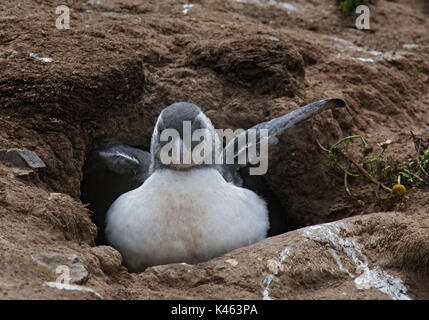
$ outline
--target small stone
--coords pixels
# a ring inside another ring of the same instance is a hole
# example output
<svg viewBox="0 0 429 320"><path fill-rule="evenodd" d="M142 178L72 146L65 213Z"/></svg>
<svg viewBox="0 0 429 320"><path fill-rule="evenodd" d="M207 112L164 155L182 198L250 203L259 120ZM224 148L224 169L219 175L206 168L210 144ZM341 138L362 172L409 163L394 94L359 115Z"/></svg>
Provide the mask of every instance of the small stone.
<svg viewBox="0 0 429 320"><path fill-rule="evenodd" d="M48 63L52 62L53 60L52 58L44 57L39 57L37 54L33 53L31 53L30 51L29 56L35 59L43 62Z"/></svg>
<svg viewBox="0 0 429 320"><path fill-rule="evenodd" d="M91 253L97 257L100 263L102 270L107 274L113 274L117 272L121 269L122 265L122 257L120 253L112 247L108 246L99 246L91 248Z"/></svg>
<svg viewBox="0 0 429 320"><path fill-rule="evenodd" d="M90 288L85 287L76 285L65 284L56 282L45 282L44 285L45 286L61 290L67 290L76 291L87 292L92 294L99 299L102 300L104 299L99 293Z"/></svg>
<svg viewBox="0 0 429 320"><path fill-rule="evenodd" d="M273 36L269 36L268 39L272 41L278 42L281 40Z"/></svg>
<svg viewBox="0 0 429 320"><path fill-rule="evenodd" d="M25 169L13 168L13 173L17 175L18 176L27 176L31 174L32 172L33 174L33 170L29 169Z"/></svg>
<svg viewBox="0 0 429 320"><path fill-rule="evenodd" d="M404 49L413 50L411 49L415 49L419 46L416 44L404 44L403 47Z"/></svg>
<svg viewBox="0 0 429 320"><path fill-rule="evenodd" d="M234 266L238 265L238 261L235 259L227 259L225 262L229 264L234 267Z"/></svg>
<svg viewBox="0 0 429 320"><path fill-rule="evenodd" d="M267 267L270 273L275 274L275 276L278 272L281 266L281 264L277 261L273 259L269 259L267 262Z"/></svg>
<svg viewBox="0 0 429 320"><path fill-rule="evenodd" d="M389 62L396 61L403 59L404 57L400 55L393 52L386 52L383 56L384 59Z"/></svg>
<svg viewBox="0 0 429 320"><path fill-rule="evenodd" d="M0 150L0 161L5 161L13 164L18 167L28 167L33 169L42 168L46 167L45 163L33 152L28 150L22 149L12 149L6 150L2 149L4 150Z"/></svg>
<svg viewBox="0 0 429 320"><path fill-rule="evenodd" d="M51 270L55 272L59 266L67 266L70 270L69 276L72 283L81 284L85 283L88 279L89 274L85 267L81 264L79 260L77 255L73 254L69 256L64 255L57 253L36 253L31 255L32 259L39 264L46 267Z"/></svg>
<svg viewBox="0 0 429 320"><path fill-rule="evenodd" d="M50 193L48 199L49 200L57 199L62 198L60 197L64 194L60 193Z"/></svg>
<svg viewBox="0 0 429 320"><path fill-rule="evenodd" d="M54 117L53 118L49 118L49 121L52 123L62 123L63 121Z"/></svg>

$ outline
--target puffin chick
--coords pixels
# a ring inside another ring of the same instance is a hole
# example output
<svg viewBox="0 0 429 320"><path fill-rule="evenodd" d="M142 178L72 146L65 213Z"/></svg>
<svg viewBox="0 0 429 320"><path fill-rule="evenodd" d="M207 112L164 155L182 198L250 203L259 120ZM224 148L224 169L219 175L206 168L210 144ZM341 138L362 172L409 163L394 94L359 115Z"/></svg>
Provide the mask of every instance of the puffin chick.
<svg viewBox="0 0 429 320"><path fill-rule="evenodd" d="M262 143L263 138L269 144L277 142L276 135L315 114L332 107L345 106L341 99L327 99L314 102L275 119L261 123L240 134L227 143L223 151L218 135L211 122L198 106L185 102L175 103L165 108L158 117L151 140L150 156L136 157L136 149L126 146L111 146L107 149L100 151L100 155L109 166L119 172L126 172L128 162L134 176L142 177L138 187L121 195L115 200L106 213L105 235L107 242L119 251L122 255L125 266L132 272L139 272L149 266L181 262L194 263L205 261L237 248L249 245L264 239L270 226L267 206L263 198L251 190L241 187L242 182L238 170L242 167L249 165L250 157L245 158L246 162L238 161L240 155L248 149ZM188 152L202 146L212 148L214 152L205 154L202 159L214 161L184 161ZM187 129L192 134L201 129L209 133L210 139L186 142ZM256 140L236 150L240 138L250 137L250 129L268 132L265 136L259 133L253 136ZM176 149L176 162L165 161L165 147ZM162 136L166 129L175 131L179 134L169 140ZM225 154L233 154L233 162L225 161ZM136 172L135 166L138 162L145 172ZM224 161L219 164L215 158L219 153ZM189 124L186 128L184 122Z"/></svg>

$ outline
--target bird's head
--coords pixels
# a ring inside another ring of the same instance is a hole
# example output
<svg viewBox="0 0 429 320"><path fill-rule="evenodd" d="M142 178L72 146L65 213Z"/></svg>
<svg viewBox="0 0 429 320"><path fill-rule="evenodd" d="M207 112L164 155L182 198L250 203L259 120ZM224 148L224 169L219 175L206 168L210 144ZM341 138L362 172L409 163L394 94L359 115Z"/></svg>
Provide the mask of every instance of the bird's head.
<svg viewBox="0 0 429 320"><path fill-rule="evenodd" d="M199 107L191 103L183 102L179 102L166 107L160 114L156 123L152 137L151 144L152 166L152 171L161 168L169 168L177 170L183 170L214 163L216 155L221 149L218 136L210 120L202 111Z"/></svg>

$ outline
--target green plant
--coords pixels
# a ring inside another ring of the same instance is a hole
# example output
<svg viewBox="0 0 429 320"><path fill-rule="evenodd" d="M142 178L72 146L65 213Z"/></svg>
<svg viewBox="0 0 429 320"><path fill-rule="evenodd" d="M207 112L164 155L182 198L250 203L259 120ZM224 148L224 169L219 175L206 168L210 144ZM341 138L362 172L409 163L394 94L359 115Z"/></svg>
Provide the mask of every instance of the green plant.
<svg viewBox="0 0 429 320"><path fill-rule="evenodd" d="M429 185L428 179L429 161L429 147L421 153L421 143L416 136L412 135L416 143L417 156L415 161L410 161L407 163L400 163L390 164L382 157L392 141L388 140L378 144L380 149L377 153L372 145L368 144L362 135L353 135L341 139L328 149L322 148L329 153L329 156L334 166L341 170L344 174L344 183L347 193L351 195L348 185L348 177L358 178L364 176L371 182L377 185L382 189L396 197L399 196L403 199L406 199L406 186L419 187L424 184ZM361 150L359 160L355 160L357 155L353 155L354 149L351 148L354 140L359 140ZM336 157L340 156L350 164L346 168ZM353 172L353 166L359 172Z"/></svg>
<svg viewBox="0 0 429 320"><path fill-rule="evenodd" d="M344 182L347 193L350 194L347 182L349 176L356 178L364 176L373 183L378 185L385 191L391 193L392 189L379 182L374 176L376 169L375 165L386 162L382 158L383 155L388 146L391 142L390 140L380 143L381 151L376 155L371 155L373 152L373 147L367 143L363 137L359 135L353 135L341 139L328 149L330 159L335 166L344 172ZM349 148L355 139L361 140L361 160L358 162L350 157L349 152ZM349 170L344 168L337 159L335 153L342 155L345 158L359 170L359 173L353 173ZM341 151L337 150L340 145L345 144L345 148ZM364 168L365 165L369 166L371 173Z"/></svg>
<svg viewBox="0 0 429 320"><path fill-rule="evenodd" d="M423 175L429 176L429 174L427 171L428 168L429 170L429 148L427 149L426 149L420 157L418 162L418 166L419 170L418 169L417 173L419 176L425 174Z"/></svg>
<svg viewBox="0 0 429 320"><path fill-rule="evenodd" d="M367 5L369 2L369 0L343 0L340 5L341 5L343 12L348 13L353 11L357 8L356 7L362 4Z"/></svg>

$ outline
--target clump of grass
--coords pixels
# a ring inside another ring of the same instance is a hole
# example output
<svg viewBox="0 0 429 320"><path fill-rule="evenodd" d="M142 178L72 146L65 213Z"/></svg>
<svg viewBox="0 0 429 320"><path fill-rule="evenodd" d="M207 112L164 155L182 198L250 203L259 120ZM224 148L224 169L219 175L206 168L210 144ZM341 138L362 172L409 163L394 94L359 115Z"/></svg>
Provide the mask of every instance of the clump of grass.
<svg viewBox="0 0 429 320"><path fill-rule="evenodd" d="M355 10L357 6L362 5L367 5L369 2L369 0L342 0L340 4L343 12L348 13L349 13Z"/></svg>
<svg viewBox="0 0 429 320"><path fill-rule="evenodd" d="M328 149L322 148L328 152L333 165L344 173L344 185L347 193L351 196L350 190L348 186L348 178L351 177L355 178L364 177L376 185L381 189L395 197L406 199L406 186L415 187L419 187L425 185L429 186L429 145L426 149L422 148L421 140L412 134L416 148L417 154L416 159L407 163L401 163L391 164L386 161L383 155L393 141L389 140L379 143L376 149L371 145L360 135L349 136L341 139ZM353 154L355 149L351 150L351 145L356 141L360 142L360 155ZM346 168L336 157L340 156L347 162L348 166ZM359 160L354 159L359 158Z"/></svg>

